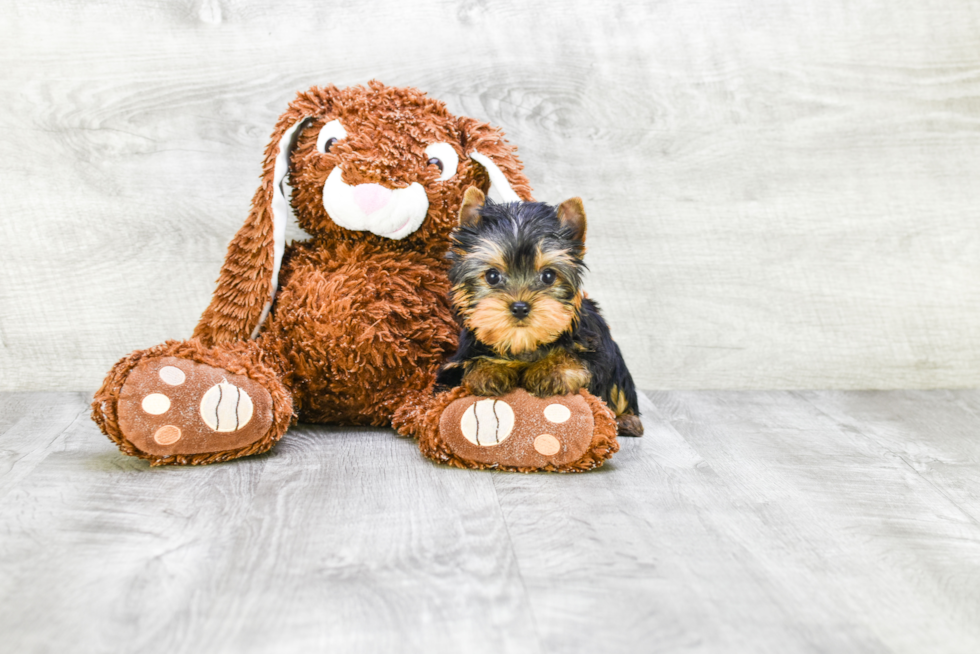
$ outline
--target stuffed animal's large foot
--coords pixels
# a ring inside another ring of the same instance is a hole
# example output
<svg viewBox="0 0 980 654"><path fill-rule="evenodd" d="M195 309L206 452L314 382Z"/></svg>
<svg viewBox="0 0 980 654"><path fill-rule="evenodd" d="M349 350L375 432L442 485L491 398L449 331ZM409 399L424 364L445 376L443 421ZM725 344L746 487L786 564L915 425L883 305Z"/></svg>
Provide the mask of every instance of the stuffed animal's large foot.
<svg viewBox="0 0 980 654"><path fill-rule="evenodd" d="M268 450L285 430L291 416L288 398L276 407L271 392L248 374L236 374L216 365L177 356L155 356L145 351L119 363L107 379L93 406L96 420L125 453L148 459L155 465L170 463L185 464L212 463ZM221 353L197 352L198 358L211 359ZM249 366L235 366L243 373L247 373ZM282 389L274 386L273 393L282 394ZM285 408L290 415L276 416Z"/></svg>
<svg viewBox="0 0 980 654"><path fill-rule="evenodd" d="M456 389L434 407L427 418L428 428L420 438L420 449L431 458L457 467L503 469L523 472L540 471L583 471L597 467L617 451L616 424L611 411L598 399L586 392L538 399L521 389L493 398L468 395L464 390Z"/></svg>
<svg viewBox="0 0 980 654"><path fill-rule="evenodd" d="M189 455L238 449L249 445L265 436L272 424L272 404L270 394L261 386L244 375L236 375L222 369L174 357L144 359L129 375L121 391L118 405L119 425L126 437L140 450L156 456Z"/></svg>

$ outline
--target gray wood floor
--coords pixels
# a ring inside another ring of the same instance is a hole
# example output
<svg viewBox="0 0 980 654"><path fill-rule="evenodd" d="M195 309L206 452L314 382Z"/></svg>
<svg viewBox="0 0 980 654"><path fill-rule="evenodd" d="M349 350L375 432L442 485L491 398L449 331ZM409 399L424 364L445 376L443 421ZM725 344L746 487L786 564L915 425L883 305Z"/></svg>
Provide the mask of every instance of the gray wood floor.
<svg viewBox="0 0 980 654"><path fill-rule="evenodd" d="M86 394L0 394L0 635L8 652L775 652L978 652L980 640L980 391L878 392L651 392L643 401L647 436L626 442L611 464L595 473L568 476L502 474L444 469L421 459L413 443L381 430L301 426L268 455L212 467L155 469L118 453L88 419Z"/></svg>

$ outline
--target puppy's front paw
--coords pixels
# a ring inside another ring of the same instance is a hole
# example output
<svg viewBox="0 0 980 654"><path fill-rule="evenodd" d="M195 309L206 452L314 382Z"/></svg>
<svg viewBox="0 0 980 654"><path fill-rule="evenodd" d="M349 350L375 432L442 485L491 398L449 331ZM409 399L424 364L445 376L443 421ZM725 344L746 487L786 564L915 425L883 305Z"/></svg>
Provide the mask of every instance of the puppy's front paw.
<svg viewBox="0 0 980 654"><path fill-rule="evenodd" d="M587 387L590 380L590 373L579 363L569 358L558 361L545 360L525 370L523 387L530 393L539 398L576 393L581 389Z"/></svg>
<svg viewBox="0 0 980 654"><path fill-rule="evenodd" d="M463 378L462 384L465 389L474 395L491 397L503 395L514 389L517 385L519 377L517 370L514 368L485 361L477 361L468 369Z"/></svg>

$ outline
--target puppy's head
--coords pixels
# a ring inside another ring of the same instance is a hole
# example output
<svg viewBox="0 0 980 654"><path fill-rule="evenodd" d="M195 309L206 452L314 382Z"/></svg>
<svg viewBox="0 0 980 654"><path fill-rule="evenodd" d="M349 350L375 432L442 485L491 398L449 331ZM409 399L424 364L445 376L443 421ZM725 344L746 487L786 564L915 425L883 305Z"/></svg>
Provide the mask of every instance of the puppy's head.
<svg viewBox="0 0 980 654"><path fill-rule="evenodd" d="M450 260L451 300L455 311L479 340L503 355L516 355L555 341L561 334L571 329L578 318L582 297L580 288L584 266L586 222L584 208L579 198L573 198L556 207L536 202L515 202L499 204L487 199L478 188L468 188L459 215L459 226L451 233Z"/></svg>

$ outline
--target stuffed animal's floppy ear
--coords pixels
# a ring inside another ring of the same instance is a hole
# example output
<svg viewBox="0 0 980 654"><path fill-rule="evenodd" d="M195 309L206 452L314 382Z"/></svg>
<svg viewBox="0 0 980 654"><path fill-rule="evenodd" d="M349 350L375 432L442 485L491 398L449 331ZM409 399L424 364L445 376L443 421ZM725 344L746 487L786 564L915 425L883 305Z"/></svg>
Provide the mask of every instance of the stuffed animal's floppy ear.
<svg viewBox="0 0 980 654"><path fill-rule="evenodd" d="M496 202L533 201L530 184L522 171L522 165L516 154L516 148L507 142L500 130L474 119L465 117L459 119L458 124L464 138L464 149L472 160L485 169L490 181L485 195Z"/></svg>
<svg viewBox="0 0 980 654"><path fill-rule="evenodd" d="M212 300L195 329L193 336L209 346L219 342L255 338L272 305L278 285L278 276L284 250L286 224L292 213L286 187L290 155L302 130L311 119L293 106L280 118L266 151L261 184L254 197L248 218L230 243Z"/></svg>
<svg viewBox="0 0 980 654"><path fill-rule="evenodd" d="M500 203L521 201L521 199L511 186L505 175L490 157L478 152L472 152L469 156L485 168L490 178L490 185L487 194L494 202Z"/></svg>

